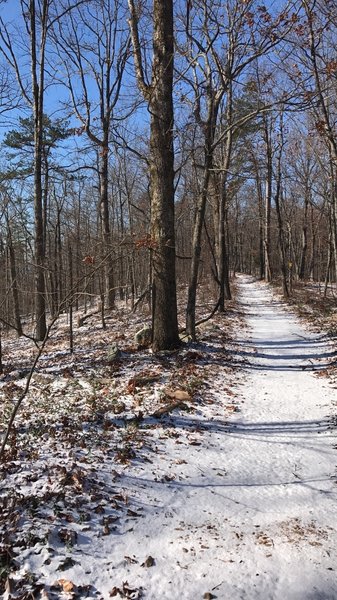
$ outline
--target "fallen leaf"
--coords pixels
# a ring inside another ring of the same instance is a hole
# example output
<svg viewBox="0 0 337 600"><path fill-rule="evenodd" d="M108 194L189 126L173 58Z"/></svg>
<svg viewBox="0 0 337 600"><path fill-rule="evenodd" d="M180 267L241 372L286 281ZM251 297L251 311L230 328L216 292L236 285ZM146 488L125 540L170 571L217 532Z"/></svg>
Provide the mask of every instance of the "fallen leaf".
<svg viewBox="0 0 337 600"><path fill-rule="evenodd" d="M139 600L143 596L142 592L142 588L137 589L137 588L132 589L131 587L130 589L128 582L123 582L122 594L123 593L125 597L126 598L132 600Z"/></svg>
<svg viewBox="0 0 337 600"><path fill-rule="evenodd" d="M192 399L191 395L186 391L178 389L166 389L165 392L166 396L172 399L175 399L181 401L191 401Z"/></svg>
<svg viewBox="0 0 337 600"><path fill-rule="evenodd" d="M59 565L58 570L63 571L72 567L77 564L75 560L70 557L67 557L61 561Z"/></svg>
<svg viewBox="0 0 337 600"><path fill-rule="evenodd" d="M64 579L59 579L57 582L62 588L64 592L70 592L74 591L75 585L71 581Z"/></svg>
<svg viewBox="0 0 337 600"><path fill-rule="evenodd" d="M146 560L141 565L141 567L144 567L149 568L154 566L155 565L155 561L153 557L152 556L148 556Z"/></svg>
<svg viewBox="0 0 337 600"><path fill-rule="evenodd" d="M125 559L127 563L131 564L135 564L139 562L136 559L126 555L125 557L124 555L124 559Z"/></svg>

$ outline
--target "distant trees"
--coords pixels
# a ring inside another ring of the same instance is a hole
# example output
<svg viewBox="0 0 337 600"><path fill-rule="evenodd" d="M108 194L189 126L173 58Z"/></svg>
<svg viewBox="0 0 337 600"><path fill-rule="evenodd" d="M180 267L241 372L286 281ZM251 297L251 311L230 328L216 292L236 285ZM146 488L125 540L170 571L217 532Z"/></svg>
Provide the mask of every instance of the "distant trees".
<svg viewBox="0 0 337 600"><path fill-rule="evenodd" d="M99 215L101 226L103 249L101 255L105 273L105 302L108 309L113 309L115 298L114 263L111 229L111 210L109 194L109 161L114 134L113 130L123 118L119 100L121 93L124 73L130 49L130 40L126 17L126 8L117 0L94 0L89 3L80 3L78 7L67 15L67 19L59 20L55 23L54 37L59 56L67 76L62 80L68 90L70 99L70 111L74 112L79 122L79 132L87 136L97 153L97 168L99 192Z"/></svg>
<svg viewBox="0 0 337 600"><path fill-rule="evenodd" d="M49 40L51 25L60 18L60 13L53 11L57 5L51 0L43 0L39 2L35 0L20 0L19 7L22 26L20 33L24 38L25 47L24 60L18 46L18 40L13 31L13 27L6 23L0 17L0 50L16 77L19 91L30 110L32 118L33 148L34 206L34 246L35 280L35 317L36 339L42 341L47 333L46 319L45 248L43 205L44 192L43 187L43 164L45 100L46 87L50 82L50 73L47 69L46 61L47 45ZM69 4L66 8L62 7L61 11L64 15L73 7ZM27 59L29 64L28 70L26 63Z"/></svg>

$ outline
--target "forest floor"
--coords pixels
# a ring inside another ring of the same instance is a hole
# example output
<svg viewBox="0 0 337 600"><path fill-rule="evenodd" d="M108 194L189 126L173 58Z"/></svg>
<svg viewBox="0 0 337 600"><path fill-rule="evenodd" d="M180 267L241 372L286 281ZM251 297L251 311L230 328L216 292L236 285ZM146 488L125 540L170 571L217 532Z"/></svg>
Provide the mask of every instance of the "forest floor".
<svg viewBox="0 0 337 600"><path fill-rule="evenodd" d="M185 345L177 352L154 355L148 350L138 351L131 339L142 321L121 310L105 332L94 321L76 331L74 355L68 353L67 323L59 324L46 348L33 377L30 391L19 413L1 471L0 554L0 591L5 599L120 598L155 600L190 600L218 598L225 600L335 600L337 596L337 384L335 340L293 312L269 286L244 275L237 277L238 301L229 305L226 315L218 315L201 327L199 343ZM22 390L35 351L28 339L4 340L5 371L0 384L3 429L14 401ZM109 356L110 344L119 344L121 354Z"/></svg>

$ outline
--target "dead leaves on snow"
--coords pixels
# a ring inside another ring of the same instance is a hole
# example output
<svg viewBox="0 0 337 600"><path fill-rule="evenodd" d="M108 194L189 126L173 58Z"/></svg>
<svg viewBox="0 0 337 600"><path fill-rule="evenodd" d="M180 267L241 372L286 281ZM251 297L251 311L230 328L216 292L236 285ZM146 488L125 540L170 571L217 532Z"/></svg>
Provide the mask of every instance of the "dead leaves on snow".
<svg viewBox="0 0 337 600"><path fill-rule="evenodd" d="M73 592L75 588L75 587L74 583L68 580L64 579L60 579L56 582L56 586L54 587L58 586L65 592Z"/></svg>
<svg viewBox="0 0 337 600"><path fill-rule="evenodd" d="M73 566L66 550L71 551L76 558L82 542L82 531L92 539L109 534L119 527L119 518L128 520L138 518L142 515L128 507L124 497L117 501L114 471L108 466L114 460L126 465L138 455L138 451L151 445L151 436L146 435L149 428L163 430L163 437L173 438L176 443L200 447L199 433L189 425L176 431L168 425L175 415L162 427L161 423L148 419L153 413L156 417L168 415L175 410L192 411L197 403L207 403L207 393L212 399L212 390L205 385L208 376L213 377L221 361L223 368L223 348L216 354L207 350L207 343L198 349L184 348L174 355L154 357L147 353L135 353L135 348L128 348L127 319L125 319L126 334L121 334L120 324L112 339L119 342L123 355L118 364L107 365L107 341L94 326L81 330L81 353L75 364L62 347L62 331L52 339L39 369L34 375L31 396L18 420L10 445L11 459L3 468L10 494L14 485L20 495L16 505L10 508L6 525L10 525L7 551L4 547L5 561L10 573L21 560L20 552L33 549L35 543L39 551L47 549L44 565L52 564L53 570L64 571ZM58 579L54 590L43 590L45 598L59 598L61 593L80 594L80 587L67 579ZM2 390L10 408L14 396L22 390L21 382L15 383L11 379ZM143 592L126 583L116 588L116 594L125 598L140 598ZM162 474L160 481L167 483L180 475ZM149 556L142 564L147 568L153 566ZM176 459L176 465L187 464L184 459ZM147 454L142 452L140 458L149 461ZM12 548L19 548L19 552L12 556ZM29 487L29 498L24 495Z"/></svg>
<svg viewBox="0 0 337 600"><path fill-rule="evenodd" d="M31 600L38 597L42 600L57 600L61 597L71 600L96 595L96 590L90 585L76 585L70 580L63 578L56 580L51 586L46 586L38 582L36 576L31 573L27 573L21 578L7 578L4 588L5 596L7 600Z"/></svg>
<svg viewBox="0 0 337 600"><path fill-rule="evenodd" d="M149 384L160 381L162 374L157 372L146 371L142 371L133 377L128 381L127 389L128 393L133 394L138 387L143 387Z"/></svg>
<svg viewBox="0 0 337 600"><path fill-rule="evenodd" d="M127 581L123 583L121 588L115 586L110 592L109 597L119 597L124 599L133 600L140 600L143 596L143 592L142 588L131 588Z"/></svg>
<svg viewBox="0 0 337 600"><path fill-rule="evenodd" d="M275 546L273 541L268 535L261 531L262 532L258 532L256 536L256 540L257 544L269 547Z"/></svg>
<svg viewBox="0 0 337 600"><path fill-rule="evenodd" d="M280 527L282 532L286 537L288 542L297 546L302 543L307 543L312 546L322 546L324 541L328 539L328 530L318 527L314 521L307 523L303 523L298 517L287 521L281 522Z"/></svg>

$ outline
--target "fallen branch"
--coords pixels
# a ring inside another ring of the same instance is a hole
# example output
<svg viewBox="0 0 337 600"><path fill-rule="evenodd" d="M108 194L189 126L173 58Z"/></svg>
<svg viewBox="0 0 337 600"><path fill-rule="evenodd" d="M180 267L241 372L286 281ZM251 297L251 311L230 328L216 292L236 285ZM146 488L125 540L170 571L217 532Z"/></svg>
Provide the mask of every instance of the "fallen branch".
<svg viewBox="0 0 337 600"><path fill-rule="evenodd" d="M153 413L150 415L155 418L159 418L165 415L178 408L185 409L187 408L187 406L184 402L180 401L176 401L162 407L158 409Z"/></svg>
<svg viewBox="0 0 337 600"><path fill-rule="evenodd" d="M147 375L139 375L135 376L129 380L128 385L140 386L144 386L148 384L148 383L152 383L160 380L162 376L161 374L149 374Z"/></svg>
<svg viewBox="0 0 337 600"><path fill-rule="evenodd" d="M151 291L151 286L148 286L141 294L135 303L133 308L132 312L135 313L137 308L142 301L148 296L150 295Z"/></svg>
<svg viewBox="0 0 337 600"><path fill-rule="evenodd" d="M220 304L220 299L219 299L216 304L211 313L206 317L198 321L195 325L196 327L205 322L206 322L212 318L217 310Z"/></svg>
<svg viewBox="0 0 337 600"><path fill-rule="evenodd" d="M100 314L101 310L102 309L98 309L82 316L80 316L78 318L77 325L78 327L82 327L87 319L98 314Z"/></svg>

